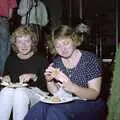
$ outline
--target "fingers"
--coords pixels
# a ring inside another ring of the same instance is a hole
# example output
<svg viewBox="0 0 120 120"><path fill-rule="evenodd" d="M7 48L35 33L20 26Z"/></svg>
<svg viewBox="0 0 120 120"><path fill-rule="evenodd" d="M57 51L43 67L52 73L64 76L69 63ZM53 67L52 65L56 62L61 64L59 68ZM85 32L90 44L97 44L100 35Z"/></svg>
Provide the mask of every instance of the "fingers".
<svg viewBox="0 0 120 120"><path fill-rule="evenodd" d="M64 84L60 82L56 83L60 86L58 87L65 87L62 85Z"/></svg>
<svg viewBox="0 0 120 120"><path fill-rule="evenodd" d="M52 67L54 63L52 63L48 66Z"/></svg>
<svg viewBox="0 0 120 120"><path fill-rule="evenodd" d="M59 74L59 70L50 66L49 65L48 70L47 68L44 74L46 79L46 80L51 81L54 77L57 81L57 77L55 77Z"/></svg>
<svg viewBox="0 0 120 120"><path fill-rule="evenodd" d="M33 82L34 81L37 81L38 77L35 73L32 77Z"/></svg>
<svg viewBox="0 0 120 120"><path fill-rule="evenodd" d="M33 74L29 73L27 74L23 74L19 76L19 80L21 83L25 82L29 82L30 78L31 79L34 81L38 80L37 79L37 78L36 74Z"/></svg>
<svg viewBox="0 0 120 120"><path fill-rule="evenodd" d="M51 81L53 78L57 80L57 81L64 82L62 81L67 81L68 77L59 69L61 68L55 68L54 69L53 64L52 62L46 70L44 74L47 81Z"/></svg>
<svg viewBox="0 0 120 120"><path fill-rule="evenodd" d="M62 71L61 72L59 68L56 68L52 67L52 63L46 70L44 74L47 80L49 81L53 79L54 78L59 81L62 82L64 82L62 81L66 79L66 76Z"/></svg>
<svg viewBox="0 0 120 120"><path fill-rule="evenodd" d="M52 73L55 68L54 68L51 66L50 66L46 69L45 73L46 72Z"/></svg>
<svg viewBox="0 0 120 120"><path fill-rule="evenodd" d="M51 81L52 81L53 77L51 74L52 73L45 72L44 74L46 79L48 82Z"/></svg>
<svg viewBox="0 0 120 120"><path fill-rule="evenodd" d="M47 69L46 69L44 74L47 81L51 81L54 77L53 77L52 73L55 68L51 66L54 64L52 62Z"/></svg>
<svg viewBox="0 0 120 120"><path fill-rule="evenodd" d="M0 80L2 80L4 78L0 76Z"/></svg>
<svg viewBox="0 0 120 120"><path fill-rule="evenodd" d="M11 81L10 77L8 76L4 76L2 80L2 81L10 83Z"/></svg>
<svg viewBox="0 0 120 120"><path fill-rule="evenodd" d="M22 83L24 82L24 78L22 74L20 77L19 75L19 82Z"/></svg>

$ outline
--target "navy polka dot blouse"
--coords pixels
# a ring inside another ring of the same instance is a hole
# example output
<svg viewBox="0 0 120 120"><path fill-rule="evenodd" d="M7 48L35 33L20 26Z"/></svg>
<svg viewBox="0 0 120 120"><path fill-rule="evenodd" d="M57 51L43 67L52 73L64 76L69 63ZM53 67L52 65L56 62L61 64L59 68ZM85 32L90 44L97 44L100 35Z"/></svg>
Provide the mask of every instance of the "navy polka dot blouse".
<svg viewBox="0 0 120 120"><path fill-rule="evenodd" d="M63 63L62 62L61 58L59 56L54 58L53 61L54 64L53 67L57 68L61 68L59 69L66 74L71 80L74 83L83 87L88 87L88 81L98 77L101 76L102 72L101 67L95 55L89 52L83 51L82 50L82 55L79 62L75 68L70 69L66 69Z"/></svg>

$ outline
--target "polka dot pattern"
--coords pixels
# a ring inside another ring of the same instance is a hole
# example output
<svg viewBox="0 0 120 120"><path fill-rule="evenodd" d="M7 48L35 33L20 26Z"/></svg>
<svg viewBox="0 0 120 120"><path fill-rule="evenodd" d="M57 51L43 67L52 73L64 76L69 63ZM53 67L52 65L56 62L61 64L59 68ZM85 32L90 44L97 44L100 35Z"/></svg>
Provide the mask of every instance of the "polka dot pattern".
<svg viewBox="0 0 120 120"><path fill-rule="evenodd" d="M54 67L59 68L60 68L60 70L66 74L71 80L72 82L77 84L83 87L88 87L88 81L98 77L101 76L102 72L101 67L95 55L89 52L83 51L82 50L82 55L80 60L76 67L72 69L66 69L62 62L61 58L60 57L56 57L53 59Z"/></svg>

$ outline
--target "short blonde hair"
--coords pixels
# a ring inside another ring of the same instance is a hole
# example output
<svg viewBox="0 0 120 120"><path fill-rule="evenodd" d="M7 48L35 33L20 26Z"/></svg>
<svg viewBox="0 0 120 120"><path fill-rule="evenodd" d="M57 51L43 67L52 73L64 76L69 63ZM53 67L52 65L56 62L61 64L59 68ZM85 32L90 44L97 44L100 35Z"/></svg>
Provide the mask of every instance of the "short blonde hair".
<svg viewBox="0 0 120 120"><path fill-rule="evenodd" d="M38 40L36 35L31 29L31 28L25 25L23 25L19 27L13 32L10 40L12 45L13 50L14 50L17 54L18 50L15 43L16 43L16 38L19 37L26 36L30 36L32 41L32 51L36 52L37 50Z"/></svg>
<svg viewBox="0 0 120 120"><path fill-rule="evenodd" d="M48 39L48 47L50 51L50 53L56 55L54 54L58 54L57 53L55 49L54 43L57 39L62 38L68 38L68 37L72 39L73 42L76 47L80 45L82 41L80 36L76 33L75 32L72 28L66 25L60 25L60 26L52 30L51 35Z"/></svg>

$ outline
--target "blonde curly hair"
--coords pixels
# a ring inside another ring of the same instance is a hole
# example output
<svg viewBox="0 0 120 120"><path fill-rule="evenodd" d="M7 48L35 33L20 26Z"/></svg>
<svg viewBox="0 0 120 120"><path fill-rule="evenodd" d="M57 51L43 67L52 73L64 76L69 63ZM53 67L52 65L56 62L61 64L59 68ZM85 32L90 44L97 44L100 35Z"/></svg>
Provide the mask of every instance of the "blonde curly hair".
<svg viewBox="0 0 120 120"><path fill-rule="evenodd" d="M18 53L18 50L15 43L16 43L16 38L19 37L26 36L30 36L32 41L32 51L37 52L37 47L38 43L39 39L38 41L36 34L31 30L31 28L25 25L23 25L19 27L13 32L10 40L12 45L13 50L17 53Z"/></svg>
<svg viewBox="0 0 120 120"><path fill-rule="evenodd" d="M80 45L82 41L80 36L76 33L75 32L72 28L66 25L61 25L57 27L52 30L51 34L48 38L48 47L50 51L51 54L56 55L57 53L55 49L55 48L54 44L57 39L62 38L71 38L73 42L76 47Z"/></svg>

